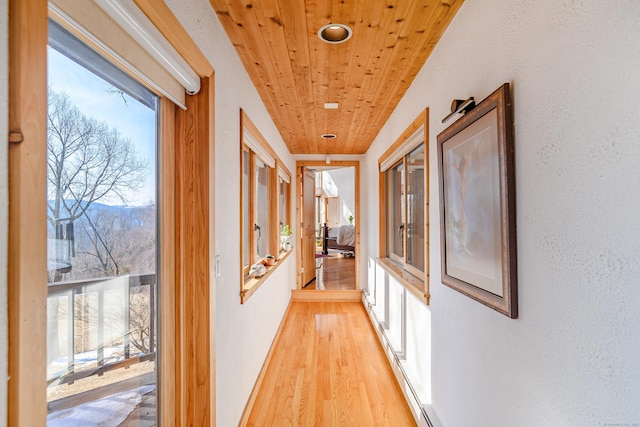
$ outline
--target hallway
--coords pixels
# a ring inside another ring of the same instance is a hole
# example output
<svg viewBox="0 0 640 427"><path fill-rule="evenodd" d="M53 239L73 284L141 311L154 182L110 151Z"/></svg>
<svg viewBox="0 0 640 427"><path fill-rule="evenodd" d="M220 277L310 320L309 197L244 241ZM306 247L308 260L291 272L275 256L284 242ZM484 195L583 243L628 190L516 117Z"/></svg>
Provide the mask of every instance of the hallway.
<svg viewBox="0 0 640 427"><path fill-rule="evenodd" d="M365 425L388 426L415 426L414 420L361 303L314 303L292 302L285 317L252 411L247 426L281 426L285 425L304 426L324 425L343 426Z"/></svg>

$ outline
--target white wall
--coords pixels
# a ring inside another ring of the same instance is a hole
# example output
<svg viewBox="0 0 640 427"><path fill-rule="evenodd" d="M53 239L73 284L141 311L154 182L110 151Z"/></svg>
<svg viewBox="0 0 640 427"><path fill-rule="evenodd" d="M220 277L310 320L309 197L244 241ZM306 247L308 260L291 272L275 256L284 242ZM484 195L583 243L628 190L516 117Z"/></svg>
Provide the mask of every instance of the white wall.
<svg viewBox="0 0 640 427"><path fill-rule="evenodd" d="M356 210L355 203L355 167L346 167L327 171L336 185L341 204L340 209L340 225L345 225L349 224L348 215L352 214L355 221L355 214Z"/></svg>
<svg viewBox="0 0 640 427"><path fill-rule="evenodd" d="M378 255L378 220L377 159L425 107L429 107L430 218L431 307L409 314L422 320L415 337L407 336L407 341L432 336L417 346L423 348L424 357L406 361L427 374L413 373L418 384L429 386L433 407L444 426L584 426L640 424L640 285L640 173L640 114L636 104L640 96L640 3L632 0L613 2L546 0L507 2L495 0L467 0L366 156L363 178L363 196L369 237L366 247L370 259ZM515 121L519 319L512 320L441 284L436 137L445 127L440 120L447 115L452 98L481 100L506 81L512 83Z"/></svg>
<svg viewBox="0 0 640 427"><path fill-rule="evenodd" d="M239 196L240 192L239 131L239 109L243 108L289 169L295 171L295 162L289 153L208 1L204 0L168 0L168 5L215 68L215 187L211 190L215 198L215 249L221 260L221 275L216 280L215 302L216 318L216 397L217 425L226 426L237 425L248 398L290 299L291 289L295 287L295 254L291 254L244 306L240 304L240 235Z"/></svg>
<svg viewBox="0 0 640 427"><path fill-rule="evenodd" d="M7 0L0 0L0 39L0 136L0 185L0 426L6 425L7 409L7 369L8 334L7 327L8 322L7 303L7 247L8 231L7 227L8 221L8 149L6 135L8 135L8 6Z"/></svg>

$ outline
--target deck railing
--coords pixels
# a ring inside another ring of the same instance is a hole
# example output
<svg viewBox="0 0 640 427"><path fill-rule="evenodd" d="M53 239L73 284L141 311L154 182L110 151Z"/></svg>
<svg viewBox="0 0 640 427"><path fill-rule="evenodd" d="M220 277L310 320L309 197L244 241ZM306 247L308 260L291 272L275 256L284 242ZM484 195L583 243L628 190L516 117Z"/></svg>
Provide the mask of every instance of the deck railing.
<svg viewBox="0 0 640 427"><path fill-rule="evenodd" d="M59 310L55 313L49 313L49 321L55 321L54 325L48 325L49 332L53 331L53 336L58 337L57 342L48 344L65 347L64 334L60 334L60 312L66 312L66 368L52 369L48 376L48 382L58 384L71 384L77 380L95 375L101 376L108 371L155 359L156 347L155 336L156 274L143 274L75 281L48 283L48 302ZM138 329L138 339L132 343L132 308L135 317L134 322ZM82 363L79 354L91 354L89 363ZM110 350L117 349L116 354L110 354L105 358L105 347ZM132 295L141 295L141 298L136 298L132 306ZM118 313L119 319L113 320L113 312ZM64 362L64 355L60 355L56 360ZM59 353L65 353L60 349Z"/></svg>

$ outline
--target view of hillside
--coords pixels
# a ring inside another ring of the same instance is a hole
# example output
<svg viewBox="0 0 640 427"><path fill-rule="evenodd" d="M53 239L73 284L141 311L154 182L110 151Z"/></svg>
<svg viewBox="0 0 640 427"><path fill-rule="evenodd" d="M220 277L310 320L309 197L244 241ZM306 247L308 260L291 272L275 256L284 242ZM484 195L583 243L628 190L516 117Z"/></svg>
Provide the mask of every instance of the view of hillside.
<svg viewBox="0 0 640 427"><path fill-rule="evenodd" d="M47 300L48 399L57 399L80 391L79 387L84 381L83 390L95 387L93 377L76 382L74 374L94 369L99 366L117 365L137 356L152 356L147 361L154 362L155 334L152 327L155 321L157 215L153 183L155 156L154 130L148 138L134 140L121 133L101 110L96 111L99 118L91 116L94 111L76 104L83 98L72 99L70 93L49 89L47 151L48 173L47 215L49 296ZM99 92L89 91L97 97L106 97L109 102L115 100L119 115L131 113L137 101L121 91L103 83ZM148 110L150 125L155 127L155 111ZM153 371L153 363L144 368Z"/></svg>
<svg viewBox="0 0 640 427"><path fill-rule="evenodd" d="M155 272L156 218L156 207L152 205L139 207L117 206L94 203L83 215L74 221L59 221L57 229L49 224L48 231L50 243L49 261L57 260L55 267L61 271L59 278L64 281L116 276L128 273L142 274ZM50 281L54 282L55 272L50 269Z"/></svg>

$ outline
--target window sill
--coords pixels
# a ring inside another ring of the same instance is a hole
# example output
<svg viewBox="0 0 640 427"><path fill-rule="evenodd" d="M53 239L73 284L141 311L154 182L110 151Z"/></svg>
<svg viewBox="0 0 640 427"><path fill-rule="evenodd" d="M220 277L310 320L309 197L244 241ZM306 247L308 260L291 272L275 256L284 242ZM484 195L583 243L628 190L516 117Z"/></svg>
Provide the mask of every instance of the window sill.
<svg viewBox="0 0 640 427"><path fill-rule="evenodd" d="M397 280L403 286L416 296L416 297L427 305L430 305L430 294L425 291L425 281L418 278L400 267L388 258L377 258L377 262L383 269Z"/></svg>
<svg viewBox="0 0 640 427"><path fill-rule="evenodd" d="M267 272L263 276L254 278L243 277L243 285L242 290L240 293L240 303L243 304L248 300L250 296L254 294L258 289L275 270L279 266L283 263L283 262L291 253L291 251L287 252L279 252L277 260L273 266L266 266Z"/></svg>

